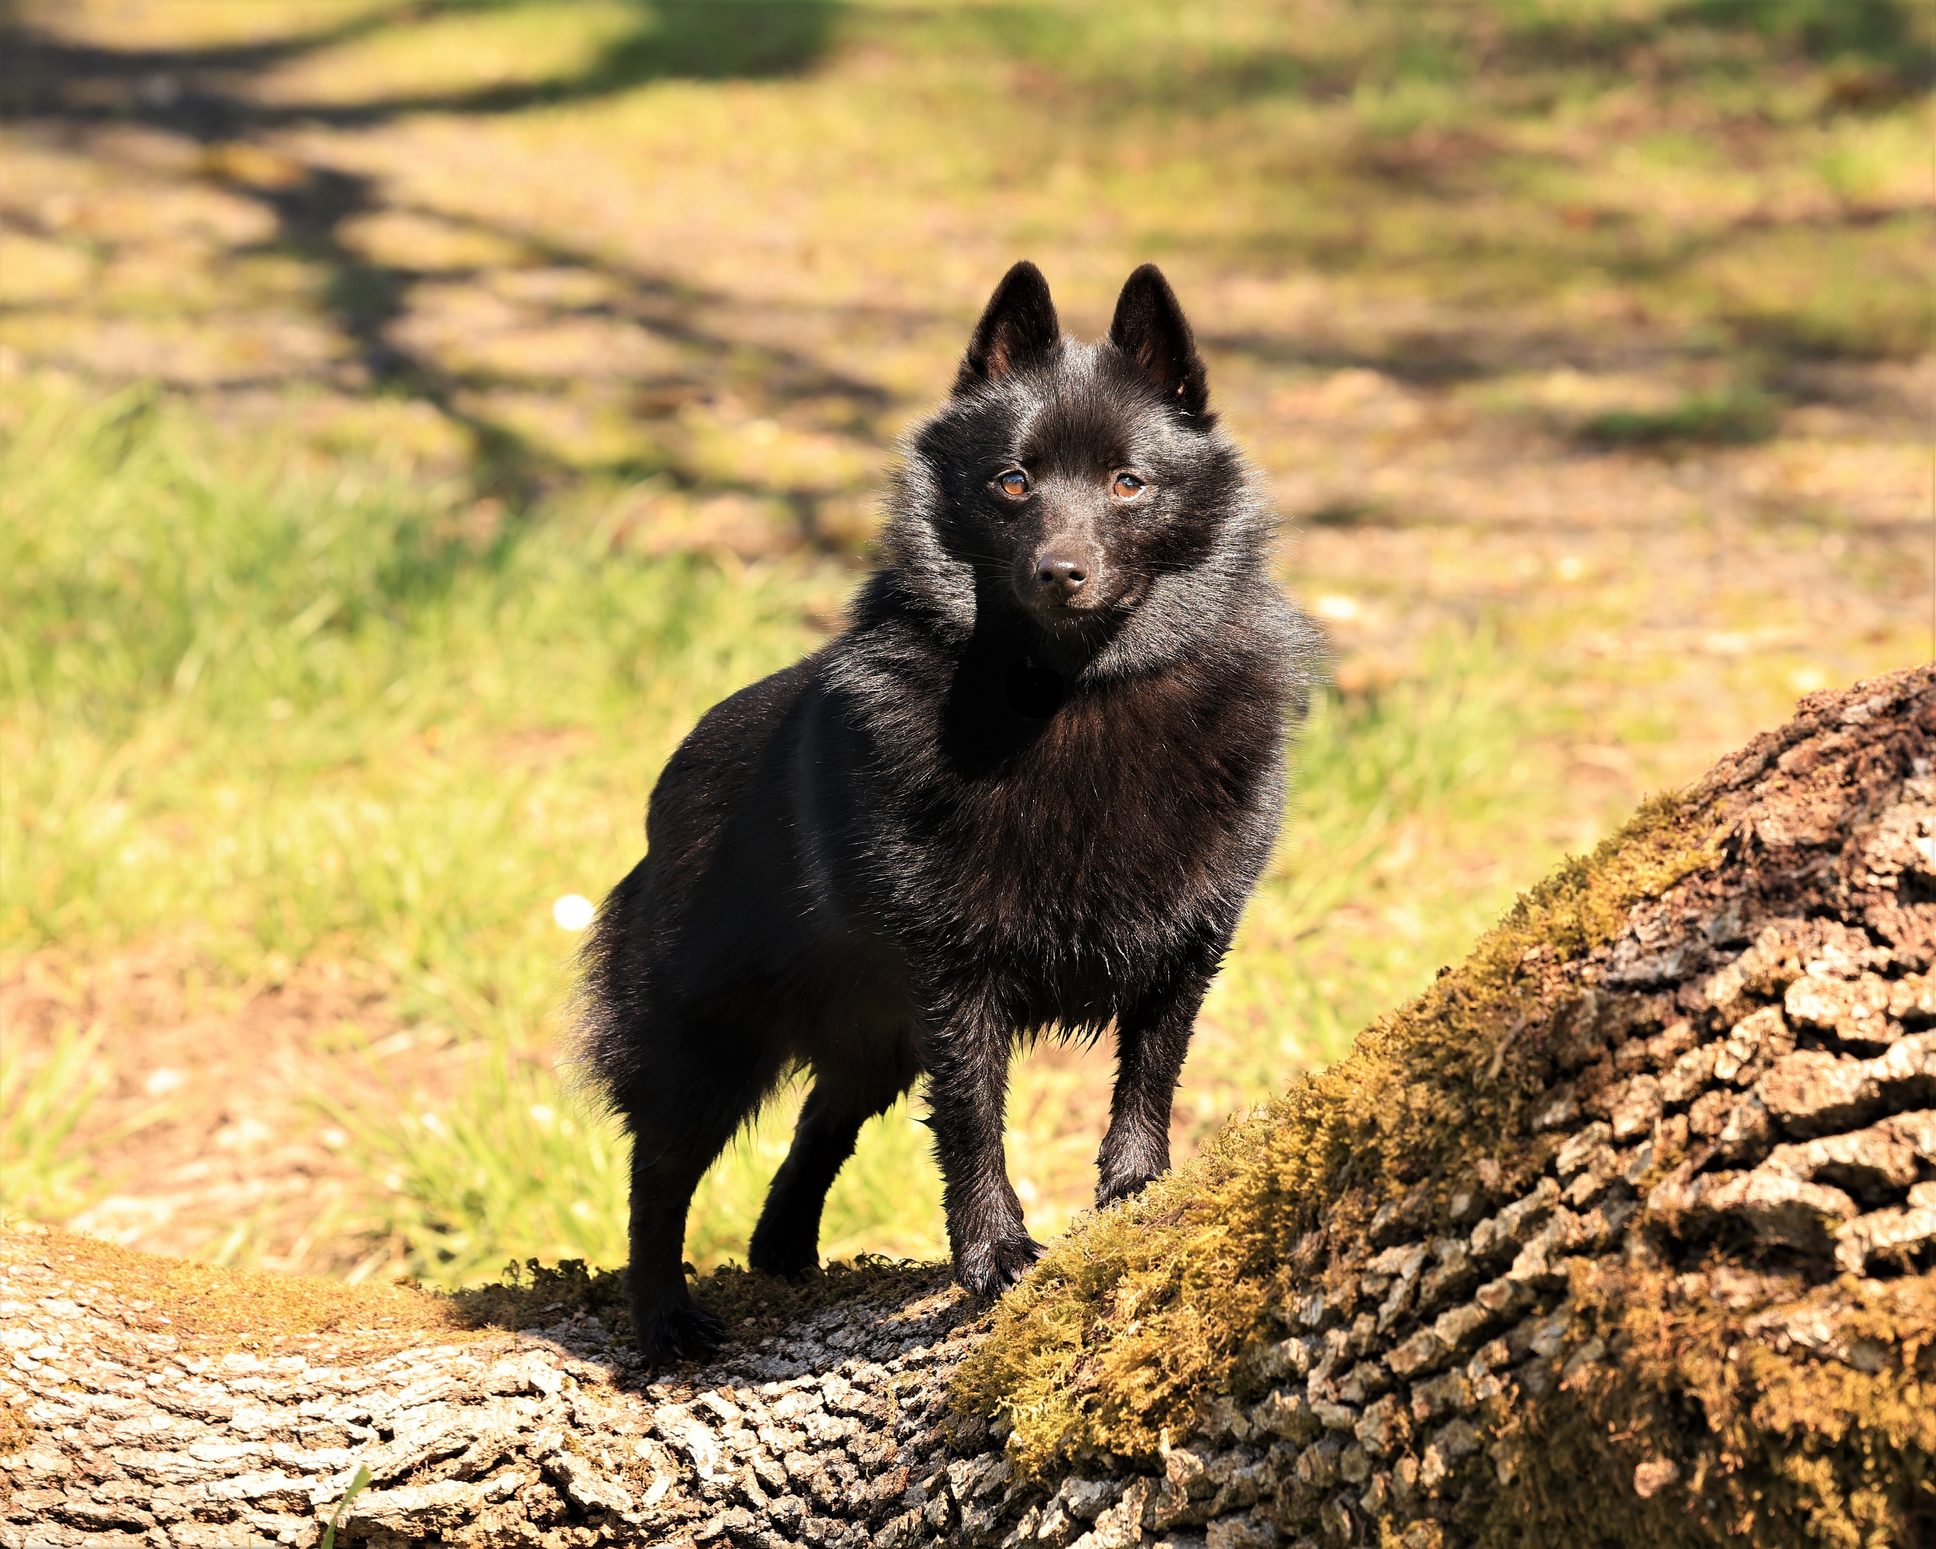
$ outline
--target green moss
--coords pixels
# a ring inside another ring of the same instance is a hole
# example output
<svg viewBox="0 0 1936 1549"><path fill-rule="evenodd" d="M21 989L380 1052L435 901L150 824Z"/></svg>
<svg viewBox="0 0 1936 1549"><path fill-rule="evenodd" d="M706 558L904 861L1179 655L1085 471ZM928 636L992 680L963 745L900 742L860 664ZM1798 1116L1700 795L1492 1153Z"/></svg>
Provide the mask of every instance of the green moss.
<svg viewBox="0 0 1936 1549"><path fill-rule="evenodd" d="M1477 1541L1501 1549L1526 1543L1645 1544L1688 1549L1723 1542L1777 1549L1804 1543L1828 1549L1882 1549L1917 1541L1936 1511L1936 1392L1927 1353L1936 1346L1936 1272L1884 1283L1847 1280L1825 1286L1790 1285L1753 1307L1720 1306L1698 1282L1640 1269L1597 1267L1574 1284L1581 1336L1604 1339L1610 1359L1585 1366L1531 1416L1517 1439L1518 1468L1512 1489L1495 1494ZM1827 1358L1760 1331L1768 1318L1810 1330L1813 1340L1850 1353L1850 1359ZM1635 1489L1635 1469L1655 1470L1651 1493Z"/></svg>
<svg viewBox="0 0 1936 1549"><path fill-rule="evenodd" d="M1517 903L1460 967L1448 970L1415 1002L1367 1028L1348 1057L1300 1082L1265 1112L1227 1128L1194 1164L1071 1234L999 1308L991 1334L959 1369L955 1397L964 1410L1009 1422L1011 1459L1030 1472L1086 1449L1145 1457L1189 1424L1201 1397L1240 1389L1242 1350L1271 1332L1269 1315L1293 1286L1346 1264L1365 1246L1372 1217L1381 1206L1403 1200L1424 1217L1443 1216L1451 1189L1477 1157L1495 1156L1506 1188L1526 1180L1545 1160L1526 1119L1545 1089L1572 1004L1563 968L1617 933L1636 901L1656 895L1712 857L1708 818L1675 798L1659 798L1588 858L1570 860Z"/></svg>

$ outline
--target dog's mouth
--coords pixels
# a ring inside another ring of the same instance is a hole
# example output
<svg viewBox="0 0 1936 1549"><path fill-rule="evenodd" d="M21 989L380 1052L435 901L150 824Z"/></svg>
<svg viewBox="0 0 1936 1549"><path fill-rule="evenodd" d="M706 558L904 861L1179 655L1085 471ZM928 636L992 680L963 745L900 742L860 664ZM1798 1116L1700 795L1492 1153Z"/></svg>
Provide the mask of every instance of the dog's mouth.
<svg viewBox="0 0 1936 1549"><path fill-rule="evenodd" d="M1025 613L1050 637L1072 643L1097 640L1123 626L1148 597L1150 588L1145 584L1133 583L1127 587L1107 593L1078 593L1074 598L1055 600L1024 595L1020 599Z"/></svg>
<svg viewBox="0 0 1936 1549"><path fill-rule="evenodd" d="M1041 588L1021 593L1018 599L1029 614L1040 622L1058 631L1079 631L1121 611L1123 599L1102 590L1086 588L1069 595L1049 592Z"/></svg>
<svg viewBox="0 0 1936 1549"><path fill-rule="evenodd" d="M1059 632L1080 632L1110 615L1114 610L1109 604L1099 601L1078 602L1035 603L1030 606L1030 612L1038 621Z"/></svg>

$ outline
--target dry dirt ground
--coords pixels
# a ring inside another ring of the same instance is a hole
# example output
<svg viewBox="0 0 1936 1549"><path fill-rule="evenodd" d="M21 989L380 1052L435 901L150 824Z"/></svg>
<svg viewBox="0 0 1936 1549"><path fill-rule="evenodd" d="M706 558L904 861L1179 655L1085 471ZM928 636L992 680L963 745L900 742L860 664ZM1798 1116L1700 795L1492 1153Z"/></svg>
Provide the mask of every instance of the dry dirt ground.
<svg viewBox="0 0 1936 1549"><path fill-rule="evenodd" d="M30 956L0 986L0 1015L14 1058L32 1058L67 1023L104 1038L106 1082L87 1110L79 1135L99 1175L87 1204L69 1219L74 1229L123 1243L224 1263L245 1240L266 1267L293 1269L326 1266L360 1279L395 1262L393 1245L365 1240L356 1203L363 1173L345 1152L351 1138L329 1113L327 1084L363 1079L373 1062L401 1088L433 1088L461 1074L462 1053L432 1031L394 1026L382 987L358 981L339 963L312 966L277 984L212 987L194 967L152 949L80 965L57 952Z"/></svg>

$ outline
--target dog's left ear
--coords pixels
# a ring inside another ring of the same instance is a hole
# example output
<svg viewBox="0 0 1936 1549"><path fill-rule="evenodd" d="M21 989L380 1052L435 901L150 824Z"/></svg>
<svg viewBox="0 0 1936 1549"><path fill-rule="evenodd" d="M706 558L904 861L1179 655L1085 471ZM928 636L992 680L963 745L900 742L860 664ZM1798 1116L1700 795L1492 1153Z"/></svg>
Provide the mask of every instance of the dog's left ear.
<svg viewBox="0 0 1936 1549"><path fill-rule="evenodd" d="M1138 366L1168 402L1206 427L1211 418L1207 411L1207 375L1188 322L1168 282L1156 265L1145 263L1130 275L1119 297L1109 335L1110 341Z"/></svg>

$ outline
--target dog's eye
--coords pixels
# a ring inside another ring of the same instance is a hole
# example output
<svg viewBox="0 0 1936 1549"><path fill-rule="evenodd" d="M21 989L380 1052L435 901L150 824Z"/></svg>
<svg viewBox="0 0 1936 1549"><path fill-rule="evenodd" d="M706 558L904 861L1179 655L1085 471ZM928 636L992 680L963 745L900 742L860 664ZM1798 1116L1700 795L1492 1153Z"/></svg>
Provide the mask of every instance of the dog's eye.
<svg viewBox="0 0 1936 1549"><path fill-rule="evenodd" d="M1013 469L1000 475L995 482L998 489L1010 498L1020 498L1028 493L1030 486L1027 474L1021 470Z"/></svg>
<svg viewBox="0 0 1936 1549"><path fill-rule="evenodd" d="M1112 494L1121 499L1132 499L1146 488L1145 481L1133 473L1123 472L1116 476L1112 485Z"/></svg>

